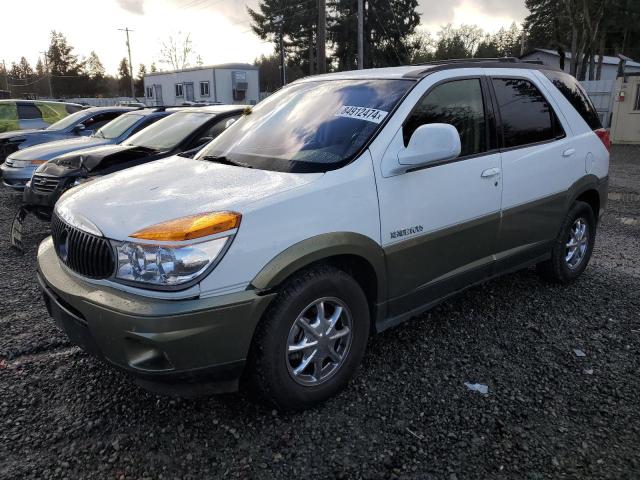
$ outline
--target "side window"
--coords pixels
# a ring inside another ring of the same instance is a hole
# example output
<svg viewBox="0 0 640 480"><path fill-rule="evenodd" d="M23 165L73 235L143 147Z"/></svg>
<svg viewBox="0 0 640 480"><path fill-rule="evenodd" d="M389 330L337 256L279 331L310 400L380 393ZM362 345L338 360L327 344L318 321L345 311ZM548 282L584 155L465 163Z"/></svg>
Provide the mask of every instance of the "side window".
<svg viewBox="0 0 640 480"><path fill-rule="evenodd" d="M577 80L572 76L566 73L553 71L543 70L544 74L572 105L589 126L591 129L596 130L602 127L598 114L589 97L584 91ZM640 110L640 105L635 108Z"/></svg>
<svg viewBox="0 0 640 480"><path fill-rule="evenodd" d="M70 114L73 113L75 113L83 109L83 107L78 105L66 104L65 107L66 112Z"/></svg>
<svg viewBox="0 0 640 480"><path fill-rule="evenodd" d="M133 130L131 134L132 135L138 132L154 123L158 120L165 117L157 115L159 116L155 116L148 118L145 119L136 126Z"/></svg>
<svg viewBox="0 0 640 480"><path fill-rule="evenodd" d="M202 146L210 141L214 139L219 135L232 123L231 120L236 120L241 116L239 115L229 117L225 117L216 122L211 125L199 135L195 137L185 149L185 150L189 150L194 148L198 146Z"/></svg>
<svg viewBox="0 0 640 480"><path fill-rule="evenodd" d="M444 123L453 125L459 131L462 147L460 156L465 156L485 152L487 148L487 125L480 79L475 78L451 81L437 86L428 92L419 102L403 126L403 136L405 145L408 145L411 135L419 126L432 123Z"/></svg>
<svg viewBox="0 0 640 480"><path fill-rule="evenodd" d="M493 78L493 83L501 118L504 148L521 146L554 139L565 134L553 110L536 86L528 80L513 78Z"/></svg>
<svg viewBox="0 0 640 480"><path fill-rule="evenodd" d="M86 129L91 130L96 130L100 128L107 123L121 115L121 114L125 112L108 112L106 113L98 114L82 122Z"/></svg>
<svg viewBox="0 0 640 480"><path fill-rule="evenodd" d="M40 111L36 106L32 104L22 103L17 103L17 110L19 119L41 119L42 115Z"/></svg>
<svg viewBox="0 0 640 480"><path fill-rule="evenodd" d="M183 84L175 84L175 96L178 97L183 97Z"/></svg>
<svg viewBox="0 0 640 480"><path fill-rule="evenodd" d="M201 81L200 84L200 95L203 97L208 97L210 96L209 83L208 81Z"/></svg>

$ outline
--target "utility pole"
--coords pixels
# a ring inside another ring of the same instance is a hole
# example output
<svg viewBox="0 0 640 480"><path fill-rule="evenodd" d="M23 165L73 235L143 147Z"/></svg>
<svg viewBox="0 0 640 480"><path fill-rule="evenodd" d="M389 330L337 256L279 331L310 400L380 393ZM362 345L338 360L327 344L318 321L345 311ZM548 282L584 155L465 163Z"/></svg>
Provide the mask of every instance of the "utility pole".
<svg viewBox="0 0 640 480"><path fill-rule="evenodd" d="M49 69L49 64L48 60L47 51L43 51L39 53L43 53L45 69L47 73L47 74L49 93L50 98L54 99L53 94L51 77L51 73Z"/></svg>
<svg viewBox="0 0 640 480"><path fill-rule="evenodd" d="M319 11L318 20L317 43L317 73L321 74L326 72L326 0L318 0L318 13Z"/></svg>
<svg viewBox="0 0 640 480"><path fill-rule="evenodd" d="M126 43L128 51L129 65L130 78L131 88L131 94L132 98L136 99L135 92L134 80L133 67L131 53L130 42L129 37L129 33L134 31L125 27L125 29L119 29L119 31L126 31Z"/></svg>
<svg viewBox="0 0 640 480"><path fill-rule="evenodd" d="M282 86L286 86L286 70L284 50L283 35L283 27L284 19L283 15L279 15L274 18L274 22L279 28L279 38L280 60L281 82Z"/></svg>
<svg viewBox="0 0 640 480"><path fill-rule="evenodd" d="M364 14L364 0L358 0L357 27L357 64L359 70L364 68Z"/></svg>

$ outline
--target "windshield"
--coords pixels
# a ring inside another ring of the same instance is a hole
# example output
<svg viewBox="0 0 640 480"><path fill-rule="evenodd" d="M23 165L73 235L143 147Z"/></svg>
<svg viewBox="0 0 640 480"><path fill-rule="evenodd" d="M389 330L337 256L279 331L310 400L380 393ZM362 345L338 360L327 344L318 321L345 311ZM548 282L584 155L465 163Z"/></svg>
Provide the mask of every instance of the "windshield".
<svg viewBox="0 0 640 480"><path fill-rule="evenodd" d="M120 116L108 123L98 130L94 135L96 137L108 139L114 139L120 136L140 120L144 116L133 114L127 114Z"/></svg>
<svg viewBox="0 0 640 480"><path fill-rule="evenodd" d="M215 115L211 113L193 112L178 112L160 120L136 134L132 136L126 144L156 150L171 150L179 144L190 135L207 122L211 120Z"/></svg>
<svg viewBox="0 0 640 480"><path fill-rule="evenodd" d="M47 127L46 130L63 130L76 123L84 119L87 115L87 111L85 110L71 114Z"/></svg>
<svg viewBox="0 0 640 480"><path fill-rule="evenodd" d="M261 169L292 172L319 172L338 168L346 163L360 150L376 131L380 124L414 83L408 80L331 80L294 84L269 97L255 107L250 114L244 116L205 148L198 157L223 157L229 161Z"/></svg>

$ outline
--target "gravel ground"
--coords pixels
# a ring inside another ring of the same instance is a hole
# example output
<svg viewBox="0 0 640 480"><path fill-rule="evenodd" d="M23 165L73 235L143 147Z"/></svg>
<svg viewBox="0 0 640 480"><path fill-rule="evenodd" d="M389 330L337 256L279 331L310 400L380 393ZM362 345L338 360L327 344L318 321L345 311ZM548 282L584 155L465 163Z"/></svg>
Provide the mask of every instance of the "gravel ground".
<svg viewBox="0 0 640 480"><path fill-rule="evenodd" d="M0 192L0 264L3 305L0 320L0 478L343 478L498 479L593 478L632 479L640 478L640 406L638 401L640 356L640 148L617 147L612 156L609 210L600 228L593 260L580 281L566 288L540 283L533 269L513 274L470 290L422 316L371 339L362 367L345 392L315 410L290 415L253 404L240 394L192 400L171 399L146 393L117 372L70 345L47 315L34 279L35 249L47 228L32 221L24 257L8 249L8 231L19 198L5 189ZM466 390L465 381L488 384L488 396ZM587 356L578 357L573 349L581 349Z"/></svg>

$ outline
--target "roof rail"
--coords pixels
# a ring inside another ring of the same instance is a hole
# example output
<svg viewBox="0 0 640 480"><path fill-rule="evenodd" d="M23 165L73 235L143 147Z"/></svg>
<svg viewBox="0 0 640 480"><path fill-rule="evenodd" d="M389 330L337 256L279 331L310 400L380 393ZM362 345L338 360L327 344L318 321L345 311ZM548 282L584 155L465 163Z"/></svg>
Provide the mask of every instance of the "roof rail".
<svg viewBox="0 0 640 480"><path fill-rule="evenodd" d="M500 57L496 58L482 58L450 59L409 65L417 67L416 70L410 72L404 75L405 78L422 78L432 73L442 70L457 68L485 67L494 68L540 69L558 71L558 68L546 65L542 62L537 60L524 61L516 57Z"/></svg>
<svg viewBox="0 0 640 480"><path fill-rule="evenodd" d="M522 62L519 58L515 57L495 57L477 58L459 58L442 60L438 60L413 64L411 64L416 66L429 65L439 65L457 63L473 63L494 62L498 62L517 63Z"/></svg>
<svg viewBox="0 0 640 480"><path fill-rule="evenodd" d="M165 106L156 106L153 111L156 112L165 112L167 107Z"/></svg>

